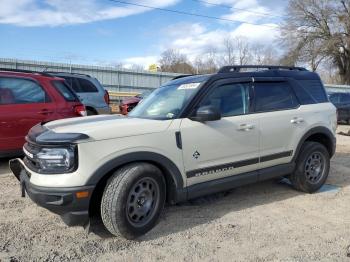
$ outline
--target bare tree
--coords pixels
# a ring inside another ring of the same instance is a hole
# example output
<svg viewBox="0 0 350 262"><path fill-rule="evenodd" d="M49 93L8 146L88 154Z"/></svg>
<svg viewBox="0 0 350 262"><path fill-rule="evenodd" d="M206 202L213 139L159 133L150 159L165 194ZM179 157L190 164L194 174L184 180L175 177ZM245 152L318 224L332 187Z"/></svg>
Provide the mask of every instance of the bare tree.
<svg viewBox="0 0 350 262"><path fill-rule="evenodd" d="M212 49L205 53L198 56L197 56L194 62L194 66L197 74L206 74L213 73L217 72L218 68L218 61L217 63L218 58L217 53L215 49Z"/></svg>
<svg viewBox="0 0 350 262"><path fill-rule="evenodd" d="M327 0L290 0L289 5L287 10L288 16L281 28L281 32L282 38L288 49L287 56L292 56L292 60L297 61L308 62L313 70L316 70L324 59L330 59L337 68L343 84L350 84L350 0L339 0L335 1Z"/></svg>
<svg viewBox="0 0 350 262"><path fill-rule="evenodd" d="M161 54L161 57L159 61L160 65L161 71L166 72L183 73L188 74L192 74L196 72L188 60L186 55L185 55L174 49L168 49Z"/></svg>
<svg viewBox="0 0 350 262"><path fill-rule="evenodd" d="M130 67L131 70L136 71L144 71L144 66L137 64L132 64Z"/></svg>
<svg viewBox="0 0 350 262"><path fill-rule="evenodd" d="M323 52L323 47L321 42L319 41L314 40L316 41L312 41L305 43L302 50L300 50L300 60L306 63L308 63L312 70L312 71L316 71L322 62L327 56L325 52Z"/></svg>
<svg viewBox="0 0 350 262"><path fill-rule="evenodd" d="M334 65L333 61L330 59L325 59L319 67L317 71L323 81L324 82L330 84L340 84L341 82L340 77L338 73L337 69Z"/></svg>
<svg viewBox="0 0 350 262"><path fill-rule="evenodd" d="M251 59L250 46L249 42L248 42L247 38L246 38L242 36L237 36L239 37L235 37L234 39L236 46L237 50L238 58L239 65L244 65L248 64L250 59Z"/></svg>
<svg viewBox="0 0 350 262"><path fill-rule="evenodd" d="M250 45L250 47L251 59L252 63L259 65L271 65L278 64L279 62L279 54L275 48L271 45L268 45L260 43L255 43Z"/></svg>
<svg viewBox="0 0 350 262"><path fill-rule="evenodd" d="M123 68L124 64L123 66L123 63L119 62L113 62L107 65L115 68L118 69Z"/></svg>
<svg viewBox="0 0 350 262"><path fill-rule="evenodd" d="M235 43L234 39L230 37L226 37L223 41L224 48L223 59L223 60L226 65L234 65L236 61L236 50Z"/></svg>

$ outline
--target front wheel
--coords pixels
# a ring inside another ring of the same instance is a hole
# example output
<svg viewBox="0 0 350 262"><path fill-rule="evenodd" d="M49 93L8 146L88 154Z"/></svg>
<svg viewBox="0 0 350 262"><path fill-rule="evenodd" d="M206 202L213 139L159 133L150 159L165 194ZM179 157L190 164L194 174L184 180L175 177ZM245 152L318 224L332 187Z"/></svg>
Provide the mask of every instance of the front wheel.
<svg viewBox="0 0 350 262"><path fill-rule="evenodd" d="M328 152L326 148L321 144L317 142L313 142L305 142L301 148L298 158L297 158L295 171L291 174L290 179L292 184L294 188L300 191L311 193L315 192L320 189L327 179L330 167L330 157Z"/></svg>
<svg viewBox="0 0 350 262"><path fill-rule="evenodd" d="M123 167L115 172L109 180L103 194L101 205L101 217L106 228L115 236L123 236L128 239L133 239L144 234L153 228L157 223L165 202L165 183L164 178L161 172L156 166L146 163L134 163Z"/></svg>

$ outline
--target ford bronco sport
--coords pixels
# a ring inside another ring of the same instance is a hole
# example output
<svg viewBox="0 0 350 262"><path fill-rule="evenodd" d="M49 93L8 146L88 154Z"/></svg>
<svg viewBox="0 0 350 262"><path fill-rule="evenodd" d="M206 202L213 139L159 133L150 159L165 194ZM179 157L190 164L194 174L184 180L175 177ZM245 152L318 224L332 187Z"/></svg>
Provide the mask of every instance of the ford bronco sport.
<svg viewBox="0 0 350 262"><path fill-rule="evenodd" d="M318 75L303 68L270 66L224 66L217 74L189 76L170 81L155 91L130 113L128 117L112 116L98 116L80 119L59 120L33 127L26 138L27 142L24 146L25 159L10 160L10 168L20 182L23 196L26 192L34 202L60 215L68 225L88 225L91 217L99 213L106 228L113 234L131 239L146 233L155 226L165 203L175 203L239 186L281 176L287 176L296 190L311 193L317 191L326 181L330 166L330 159L335 152L336 108L329 101L322 83Z"/></svg>

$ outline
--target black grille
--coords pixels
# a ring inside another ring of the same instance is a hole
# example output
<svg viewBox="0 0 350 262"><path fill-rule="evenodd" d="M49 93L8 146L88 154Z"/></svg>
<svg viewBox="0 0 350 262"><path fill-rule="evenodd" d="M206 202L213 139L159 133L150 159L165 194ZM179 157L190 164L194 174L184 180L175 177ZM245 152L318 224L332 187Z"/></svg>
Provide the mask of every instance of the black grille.
<svg viewBox="0 0 350 262"><path fill-rule="evenodd" d="M39 153L40 149L40 147L30 142L26 142L28 143L25 143L24 148L25 156L24 161L25 163L29 168L30 169L34 171L37 171L40 167L36 159L36 155ZM26 151L30 154L27 154L25 151Z"/></svg>

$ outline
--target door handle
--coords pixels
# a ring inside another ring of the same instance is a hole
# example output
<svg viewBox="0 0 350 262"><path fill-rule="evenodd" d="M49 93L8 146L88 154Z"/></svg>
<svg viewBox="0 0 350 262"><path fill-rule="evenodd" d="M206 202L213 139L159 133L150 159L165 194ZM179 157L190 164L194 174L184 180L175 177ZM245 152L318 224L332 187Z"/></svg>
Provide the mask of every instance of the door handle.
<svg viewBox="0 0 350 262"><path fill-rule="evenodd" d="M254 127L254 125L248 124L241 124L238 128L237 130L240 131L249 131L253 129Z"/></svg>
<svg viewBox="0 0 350 262"><path fill-rule="evenodd" d="M290 121L292 124L299 124L304 122L304 119L303 118L295 117Z"/></svg>
<svg viewBox="0 0 350 262"><path fill-rule="evenodd" d="M51 110L45 109L43 109L37 113L45 115L50 114L54 112Z"/></svg>

